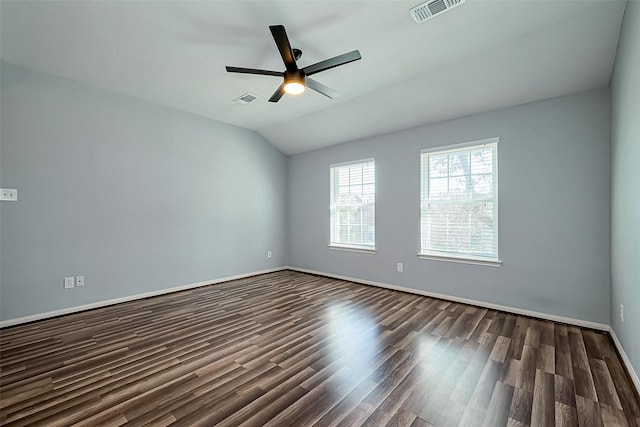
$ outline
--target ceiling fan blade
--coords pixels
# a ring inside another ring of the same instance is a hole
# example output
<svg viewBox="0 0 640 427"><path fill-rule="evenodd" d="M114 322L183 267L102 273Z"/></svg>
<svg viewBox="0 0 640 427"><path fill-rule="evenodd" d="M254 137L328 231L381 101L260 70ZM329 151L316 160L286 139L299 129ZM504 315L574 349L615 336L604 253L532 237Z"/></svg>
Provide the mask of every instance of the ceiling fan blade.
<svg viewBox="0 0 640 427"><path fill-rule="evenodd" d="M272 26L269 27L271 31L272 35L280 53L284 63L288 71L293 72L298 70L293 52L285 30L284 26L280 25Z"/></svg>
<svg viewBox="0 0 640 427"><path fill-rule="evenodd" d="M273 94L269 100L269 102L274 102L274 103L279 101L285 93L284 88L284 81L279 87Z"/></svg>
<svg viewBox="0 0 640 427"><path fill-rule="evenodd" d="M284 73L274 71L257 69L240 67L226 66L226 71L229 72L234 73L255 74L262 75L277 76L282 77Z"/></svg>
<svg viewBox="0 0 640 427"><path fill-rule="evenodd" d="M331 99L334 99L340 95L337 92L318 82L310 78L306 78L306 86L311 89Z"/></svg>
<svg viewBox="0 0 640 427"><path fill-rule="evenodd" d="M352 62L361 59L360 51L355 50L320 62L303 68L302 70L307 76L315 74L319 72Z"/></svg>

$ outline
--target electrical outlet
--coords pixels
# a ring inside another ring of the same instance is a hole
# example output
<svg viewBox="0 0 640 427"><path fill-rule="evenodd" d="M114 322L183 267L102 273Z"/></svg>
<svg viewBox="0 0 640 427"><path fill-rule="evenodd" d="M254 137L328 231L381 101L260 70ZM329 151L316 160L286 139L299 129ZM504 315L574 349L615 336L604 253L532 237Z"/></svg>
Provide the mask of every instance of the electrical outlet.
<svg viewBox="0 0 640 427"><path fill-rule="evenodd" d="M270 250L266 252L268 253L267 254L268 258L271 258L272 256L272 251Z"/></svg>
<svg viewBox="0 0 640 427"><path fill-rule="evenodd" d="M74 277L65 277L64 280L64 289L69 289L74 288L75 284L75 282Z"/></svg>
<svg viewBox="0 0 640 427"><path fill-rule="evenodd" d="M403 263L397 263L397 272L403 272Z"/></svg>
<svg viewBox="0 0 640 427"><path fill-rule="evenodd" d="M0 189L0 200L3 201L17 201L17 189Z"/></svg>
<svg viewBox="0 0 640 427"><path fill-rule="evenodd" d="M85 282L84 281L84 276L80 275L75 277L75 283L76 287L79 287L84 286Z"/></svg>
<svg viewBox="0 0 640 427"><path fill-rule="evenodd" d="M619 308L620 316L620 320L623 324L624 322L624 305L622 304L620 304L620 310Z"/></svg>

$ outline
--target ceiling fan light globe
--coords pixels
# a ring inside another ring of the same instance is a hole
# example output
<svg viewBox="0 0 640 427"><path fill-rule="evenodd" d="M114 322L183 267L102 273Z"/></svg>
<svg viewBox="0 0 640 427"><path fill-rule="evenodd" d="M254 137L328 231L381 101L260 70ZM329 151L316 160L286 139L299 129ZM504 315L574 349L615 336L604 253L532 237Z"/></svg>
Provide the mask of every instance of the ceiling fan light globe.
<svg viewBox="0 0 640 427"><path fill-rule="evenodd" d="M305 90L305 85L299 82L295 81L291 81L291 82L286 83L284 87L284 91L288 94L293 95L297 95L302 94Z"/></svg>

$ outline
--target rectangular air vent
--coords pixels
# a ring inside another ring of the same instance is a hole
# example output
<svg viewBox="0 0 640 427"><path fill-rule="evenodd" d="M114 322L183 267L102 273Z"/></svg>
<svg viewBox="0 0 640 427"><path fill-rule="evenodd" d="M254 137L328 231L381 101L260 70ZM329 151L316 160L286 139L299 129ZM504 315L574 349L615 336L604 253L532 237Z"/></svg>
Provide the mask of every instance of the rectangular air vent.
<svg viewBox="0 0 640 427"><path fill-rule="evenodd" d="M245 105L250 103L256 100L258 98L254 95L249 93L245 93L245 94L235 99L234 98L234 102Z"/></svg>
<svg viewBox="0 0 640 427"><path fill-rule="evenodd" d="M421 4L411 9L410 10L410 14L417 23L421 23L443 12L451 9L464 3L466 0L432 0Z"/></svg>

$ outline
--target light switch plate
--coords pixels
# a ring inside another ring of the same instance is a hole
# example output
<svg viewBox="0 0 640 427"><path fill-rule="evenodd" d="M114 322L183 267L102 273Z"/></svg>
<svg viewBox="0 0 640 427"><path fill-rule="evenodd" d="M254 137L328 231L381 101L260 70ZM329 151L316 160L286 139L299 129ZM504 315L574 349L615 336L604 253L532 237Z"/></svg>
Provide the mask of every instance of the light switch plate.
<svg viewBox="0 0 640 427"><path fill-rule="evenodd" d="M75 283L74 278L75 277L65 277L64 280L64 289L69 289L74 288Z"/></svg>
<svg viewBox="0 0 640 427"><path fill-rule="evenodd" d="M0 201L17 201L17 189L0 189Z"/></svg>

